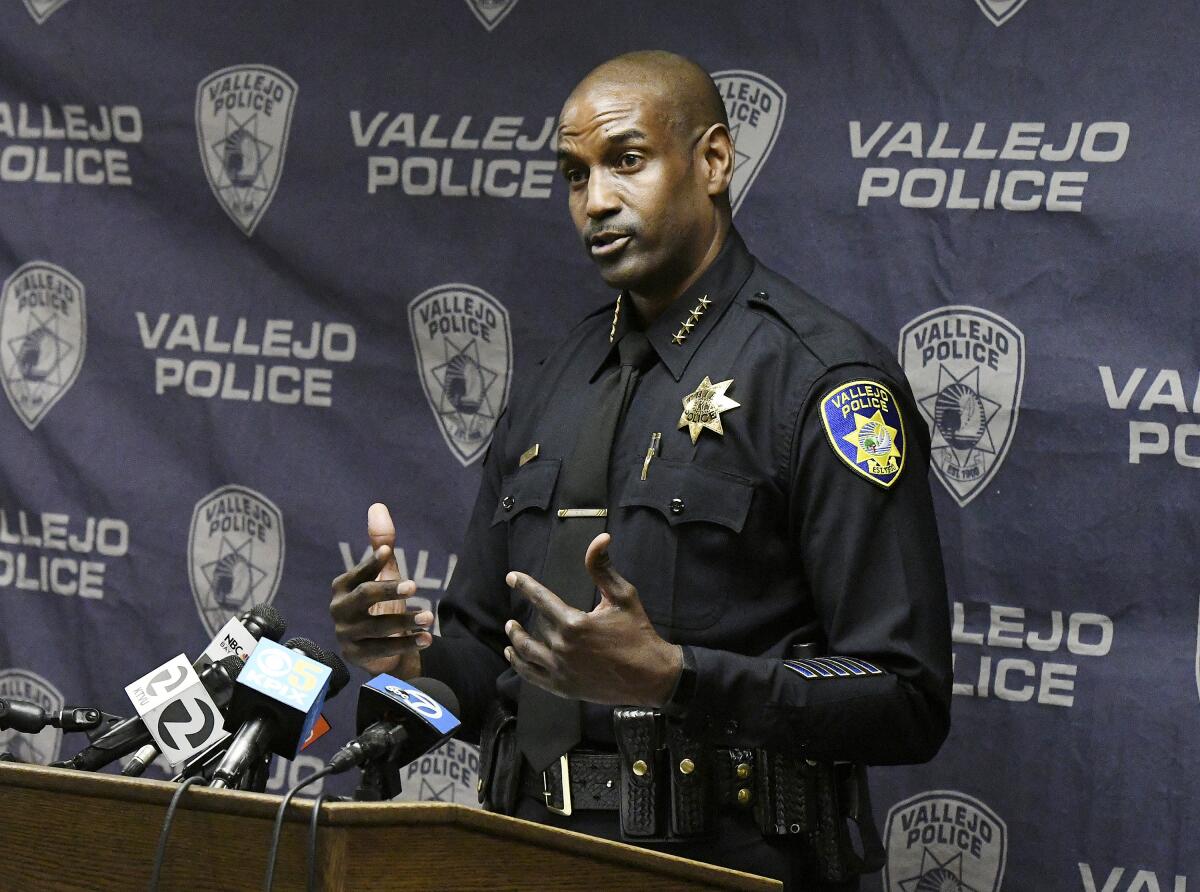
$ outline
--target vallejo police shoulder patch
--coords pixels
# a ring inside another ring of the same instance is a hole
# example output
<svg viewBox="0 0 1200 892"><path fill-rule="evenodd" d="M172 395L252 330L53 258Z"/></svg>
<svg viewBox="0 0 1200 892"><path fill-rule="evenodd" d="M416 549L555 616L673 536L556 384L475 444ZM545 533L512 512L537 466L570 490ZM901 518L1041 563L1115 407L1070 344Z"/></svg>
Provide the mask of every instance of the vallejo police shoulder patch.
<svg viewBox="0 0 1200 892"><path fill-rule="evenodd" d="M829 441L836 454L857 473L885 488L890 488L898 478L904 465L905 449L905 430L898 403L888 388L878 382L869 380L855 380L844 384L826 394L820 402L821 419Z"/></svg>

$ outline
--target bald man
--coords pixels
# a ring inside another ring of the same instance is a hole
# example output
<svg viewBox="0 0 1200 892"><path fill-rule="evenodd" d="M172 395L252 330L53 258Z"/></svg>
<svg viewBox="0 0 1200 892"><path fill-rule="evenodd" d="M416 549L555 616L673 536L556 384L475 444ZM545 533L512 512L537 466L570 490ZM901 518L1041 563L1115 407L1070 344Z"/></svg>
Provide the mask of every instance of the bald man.
<svg viewBox="0 0 1200 892"><path fill-rule="evenodd" d="M929 443L903 374L886 350L854 325L754 259L733 227L728 191L735 159L725 109L711 77L690 60L657 50L620 56L589 73L565 101L557 136L570 212L585 249L619 297L582 319L528 381L518 382L494 436L461 559L440 611L441 637L431 636L432 614L403 609L416 584L398 577L390 560L395 528L383 504L368 513L374 556L335 581L331 611L345 656L373 672L439 677L458 694L468 735L482 735L481 799L494 810L782 879L795 889L857 889L856 873L879 865L860 765L917 762L932 758L948 731L951 675L946 592L927 476ZM850 847L847 823L857 817L868 852Z"/></svg>

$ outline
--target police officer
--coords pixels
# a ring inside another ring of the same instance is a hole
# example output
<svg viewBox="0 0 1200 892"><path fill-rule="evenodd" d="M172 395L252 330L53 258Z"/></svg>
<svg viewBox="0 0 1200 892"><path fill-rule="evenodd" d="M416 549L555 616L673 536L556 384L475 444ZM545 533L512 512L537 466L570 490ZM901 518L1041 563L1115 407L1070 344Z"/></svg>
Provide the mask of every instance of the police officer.
<svg viewBox="0 0 1200 892"><path fill-rule="evenodd" d="M493 438L460 564L440 608L441 637L431 636L432 613L403 608L417 586L398 577L390 550L396 534L386 507L373 505L367 518L374 555L335 581L331 612L345 657L372 672L439 677L458 694L468 735L483 732L488 805L527 818L776 877L797 889L857 889L854 854L832 852L845 837L841 809L866 804L861 774L845 763L910 763L931 759L948 731L951 675L946 591L927 475L929 439L901 370L886 350L854 325L754 259L733 227L728 190L736 159L721 95L702 68L672 53L642 52L618 57L590 72L565 101L558 131L560 169L568 187L570 212L588 254L620 297L583 319L527 381L518 382Z"/></svg>

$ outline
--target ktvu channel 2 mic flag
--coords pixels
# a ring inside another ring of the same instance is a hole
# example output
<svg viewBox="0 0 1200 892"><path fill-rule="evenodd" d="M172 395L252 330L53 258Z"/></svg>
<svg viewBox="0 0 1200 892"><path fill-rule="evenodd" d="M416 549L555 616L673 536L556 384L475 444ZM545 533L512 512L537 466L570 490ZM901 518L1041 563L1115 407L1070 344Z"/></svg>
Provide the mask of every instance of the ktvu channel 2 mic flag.
<svg viewBox="0 0 1200 892"><path fill-rule="evenodd" d="M1195 136L1200 130L1200 7L1170 0L1068 4L1039 0L884 0L572 4L570 29L551 0L346 1L335 6L263 0L232 15L212 0L177 5L130 0L119 19L83 0L13 0L0 14L0 629L0 695L45 704L82 703L120 712L125 682L180 651L193 655L238 613L270 602L298 633L331 645L330 582L366 552L365 510L377 500L391 507L400 572L417 583L416 603L434 606L453 583L487 448L511 396L578 319L613 302L573 231L555 158L557 114L567 93L590 67L622 51L659 47L689 55L714 75L734 135L733 222L758 258L866 328L902 364L917 403L903 433L925 424L931 438L931 481L950 592L954 662L952 733L929 765L872 769L872 791L890 862L865 888L1171 890L1200 885L1200 843L1192 833L1200 794L1200 584L1195 557L1200 449L1200 218ZM403 769L404 796L475 805L479 758L470 740L456 739ZM333 730L291 761L277 759L268 788L279 792L317 769L355 729L352 696L326 704ZM41 763L61 756L61 734L0 736L4 748ZM169 729L176 744L205 726L198 709ZM329 791L349 793L350 775L329 780Z"/></svg>

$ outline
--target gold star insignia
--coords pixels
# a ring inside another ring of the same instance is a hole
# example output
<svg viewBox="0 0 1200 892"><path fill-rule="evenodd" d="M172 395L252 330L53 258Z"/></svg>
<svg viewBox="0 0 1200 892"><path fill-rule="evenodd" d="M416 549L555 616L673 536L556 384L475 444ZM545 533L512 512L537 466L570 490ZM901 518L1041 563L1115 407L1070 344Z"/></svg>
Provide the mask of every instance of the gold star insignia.
<svg viewBox="0 0 1200 892"><path fill-rule="evenodd" d="M686 337L686 335L681 332L676 332L672 337L672 343L674 344L681 345Z"/></svg>
<svg viewBox="0 0 1200 892"><path fill-rule="evenodd" d="M682 399L683 410L677 426L681 429L687 426L693 445L697 442L702 430L706 428L720 436L724 433L721 420L721 413L742 405L726 396L726 391L733 383L733 378L714 384L706 375L696 390Z"/></svg>
<svg viewBox="0 0 1200 892"><path fill-rule="evenodd" d="M883 473L897 469L897 459L901 458L901 453L894 443L898 429L885 424L881 411L877 409L873 415L869 417L854 412L855 429L841 438L856 448L857 453L855 461L859 463L870 462Z"/></svg>
<svg viewBox="0 0 1200 892"><path fill-rule="evenodd" d="M702 310L707 308L711 302L706 295L700 299L699 304Z"/></svg>
<svg viewBox="0 0 1200 892"><path fill-rule="evenodd" d="M695 322L691 320L683 322L681 327L684 331L689 333L694 326Z"/></svg>

